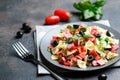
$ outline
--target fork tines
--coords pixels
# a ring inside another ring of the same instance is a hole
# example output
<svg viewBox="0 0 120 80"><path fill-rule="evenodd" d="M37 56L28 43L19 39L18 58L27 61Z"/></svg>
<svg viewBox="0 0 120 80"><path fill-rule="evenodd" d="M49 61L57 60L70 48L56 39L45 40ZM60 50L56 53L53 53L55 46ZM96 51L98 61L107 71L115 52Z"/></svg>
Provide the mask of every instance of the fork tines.
<svg viewBox="0 0 120 80"><path fill-rule="evenodd" d="M13 47L21 58L23 58L27 56L27 54L25 54L30 52L19 42L15 42L17 43L12 44Z"/></svg>

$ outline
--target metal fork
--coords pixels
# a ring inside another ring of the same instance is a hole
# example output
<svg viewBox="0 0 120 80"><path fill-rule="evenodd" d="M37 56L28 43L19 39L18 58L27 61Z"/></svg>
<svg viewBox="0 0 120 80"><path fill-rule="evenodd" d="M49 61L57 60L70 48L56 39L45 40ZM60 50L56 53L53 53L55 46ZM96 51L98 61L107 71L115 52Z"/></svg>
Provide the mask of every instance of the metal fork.
<svg viewBox="0 0 120 80"><path fill-rule="evenodd" d="M34 56L35 55L33 55L19 42L15 42L17 43L12 44L13 47L18 54L23 60L37 64L40 64L42 66L51 73L52 76L57 80L69 80L67 79L66 79L55 73L47 67L41 62L37 60Z"/></svg>

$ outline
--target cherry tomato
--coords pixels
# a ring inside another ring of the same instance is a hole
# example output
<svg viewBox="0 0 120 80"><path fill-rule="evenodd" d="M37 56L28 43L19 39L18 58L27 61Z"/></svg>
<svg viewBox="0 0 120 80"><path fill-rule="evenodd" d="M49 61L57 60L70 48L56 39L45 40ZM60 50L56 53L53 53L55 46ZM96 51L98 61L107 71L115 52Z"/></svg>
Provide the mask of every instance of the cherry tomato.
<svg viewBox="0 0 120 80"><path fill-rule="evenodd" d="M60 17L61 21L69 21L70 16L71 18L71 13L65 10L61 9L57 9L54 11L54 15L56 15Z"/></svg>
<svg viewBox="0 0 120 80"><path fill-rule="evenodd" d="M55 24L59 22L60 22L60 17L55 15L50 15L46 17L45 20L45 24L46 24L50 25Z"/></svg>

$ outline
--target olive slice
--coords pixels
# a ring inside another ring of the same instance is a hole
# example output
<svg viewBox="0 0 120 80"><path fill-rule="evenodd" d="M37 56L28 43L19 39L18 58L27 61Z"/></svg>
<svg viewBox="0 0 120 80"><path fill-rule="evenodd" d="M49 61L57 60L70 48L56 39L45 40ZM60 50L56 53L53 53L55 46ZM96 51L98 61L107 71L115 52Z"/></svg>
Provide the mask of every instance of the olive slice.
<svg viewBox="0 0 120 80"><path fill-rule="evenodd" d="M94 56L92 55L88 55L87 60L89 62L93 61L94 60Z"/></svg>
<svg viewBox="0 0 120 80"><path fill-rule="evenodd" d="M74 25L72 26L76 29L79 28L79 25Z"/></svg>
<svg viewBox="0 0 120 80"><path fill-rule="evenodd" d="M54 47L55 47L59 44L58 43L56 40L54 41L50 44Z"/></svg>
<svg viewBox="0 0 120 80"><path fill-rule="evenodd" d="M108 37L111 37L111 35L109 31L107 31L106 34Z"/></svg>
<svg viewBox="0 0 120 80"><path fill-rule="evenodd" d="M99 34L94 35L97 37L95 38L100 38L102 36Z"/></svg>

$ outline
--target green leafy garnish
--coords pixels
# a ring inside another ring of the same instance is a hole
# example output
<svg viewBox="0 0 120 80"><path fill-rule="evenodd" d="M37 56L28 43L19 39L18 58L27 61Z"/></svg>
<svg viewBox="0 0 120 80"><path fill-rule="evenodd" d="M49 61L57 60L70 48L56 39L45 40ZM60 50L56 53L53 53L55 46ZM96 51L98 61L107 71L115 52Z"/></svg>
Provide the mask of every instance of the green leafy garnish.
<svg viewBox="0 0 120 80"><path fill-rule="evenodd" d="M89 0L83 0L79 2L75 2L73 5L73 7L81 12L80 17L81 20L99 20L103 15L102 7L104 6L105 2L105 0L96 0L93 2Z"/></svg>
<svg viewBox="0 0 120 80"><path fill-rule="evenodd" d="M89 34L82 36L85 38L92 38L94 37Z"/></svg>

